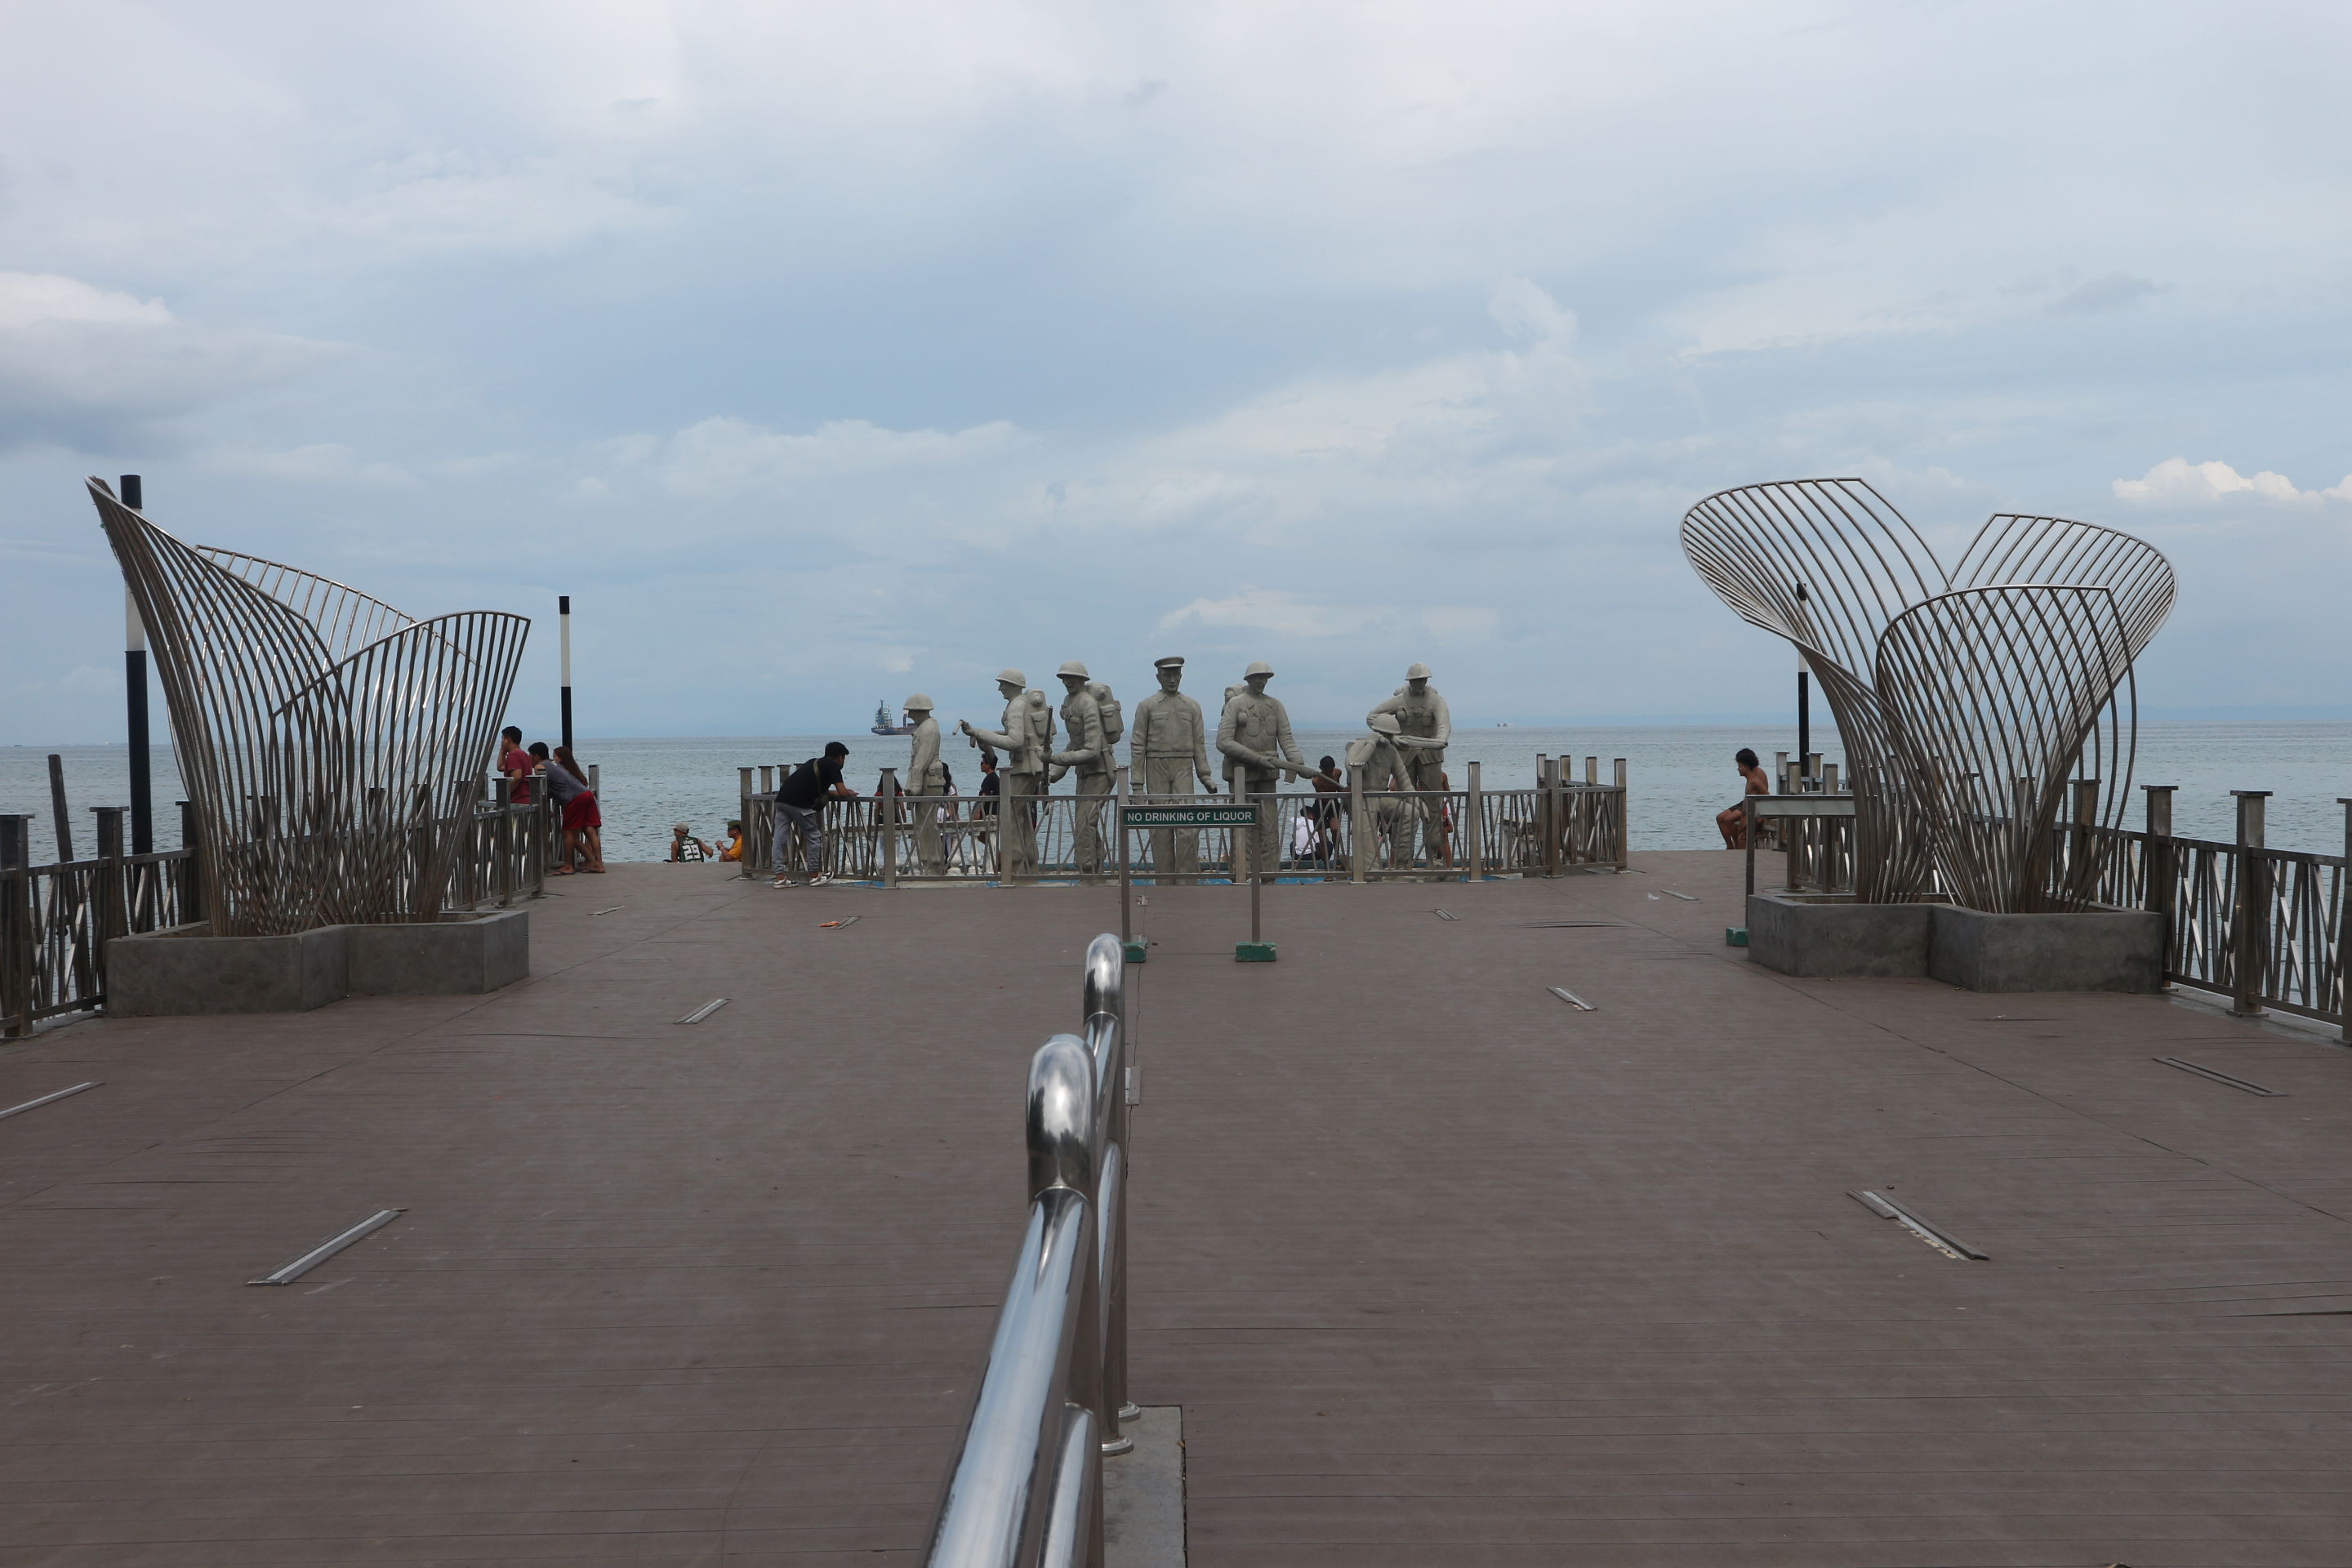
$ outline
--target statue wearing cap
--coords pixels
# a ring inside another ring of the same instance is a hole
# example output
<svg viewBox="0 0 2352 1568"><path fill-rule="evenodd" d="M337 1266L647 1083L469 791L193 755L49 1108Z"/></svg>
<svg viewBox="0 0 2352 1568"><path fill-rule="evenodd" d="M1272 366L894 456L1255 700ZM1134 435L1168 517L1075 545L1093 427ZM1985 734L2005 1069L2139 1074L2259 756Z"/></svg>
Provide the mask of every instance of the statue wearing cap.
<svg viewBox="0 0 2352 1568"><path fill-rule="evenodd" d="M1050 754L1049 784L1074 771L1077 774L1075 843L1076 868L1081 876L1098 876L1102 868L1101 816L1103 805L1111 791L1115 757L1094 683L1082 661L1066 661L1057 673L1066 690L1061 710L1067 748Z"/></svg>
<svg viewBox="0 0 2352 1568"><path fill-rule="evenodd" d="M1226 758L1225 772L1236 795L1255 797L1261 807L1261 820L1255 832L1252 858L1262 872L1272 872L1276 863L1276 825L1274 820L1274 793L1282 771L1304 777L1313 773L1301 755L1284 705L1265 690L1275 672L1265 661L1255 661L1244 670L1244 689L1228 697L1220 722L1216 747Z"/></svg>
<svg viewBox="0 0 2352 1568"><path fill-rule="evenodd" d="M1180 690L1185 660L1179 655L1154 661L1160 689L1139 703L1129 738L1131 768L1137 783L1146 795L1194 795L1196 778L1200 790L1213 795L1218 792L1208 761L1206 723L1201 704ZM1153 868L1164 874L1190 874L1198 872L1198 833L1192 830L1154 829L1150 836Z"/></svg>
<svg viewBox="0 0 2352 1568"><path fill-rule="evenodd" d="M1048 753L1053 735L1052 710L1043 693L1026 688L1023 671L1009 668L1000 672L997 686L1006 703L1001 731L977 730L967 721L959 721L959 730L978 743L1005 754L1000 771L1000 876L1008 880L1024 880L1030 876L1034 858L1034 815L1028 802L1044 792Z"/></svg>
<svg viewBox="0 0 2352 1568"><path fill-rule="evenodd" d="M937 804L945 795L945 766L940 756L940 728L932 716L933 703L927 694L918 693L908 696L902 707L912 723L910 751L906 774L905 792L912 803L917 863L922 875L943 876L947 868Z"/></svg>
<svg viewBox="0 0 2352 1568"><path fill-rule="evenodd" d="M1394 716L1400 728L1396 742L1410 783L1401 787L1425 792L1444 790L1443 768L1444 753L1450 741L1450 710L1444 697L1431 687L1430 667L1417 662L1409 667L1405 682L1392 696L1373 707L1368 717L1385 714ZM1433 814L1427 820L1427 850L1433 865L1441 856L1441 823Z"/></svg>

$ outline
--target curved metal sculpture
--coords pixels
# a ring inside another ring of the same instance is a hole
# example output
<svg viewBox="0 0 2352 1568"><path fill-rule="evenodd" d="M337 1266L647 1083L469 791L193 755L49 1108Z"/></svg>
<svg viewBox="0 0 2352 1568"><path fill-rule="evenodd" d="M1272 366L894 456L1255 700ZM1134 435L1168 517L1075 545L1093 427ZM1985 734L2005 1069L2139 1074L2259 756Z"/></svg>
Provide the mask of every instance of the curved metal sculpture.
<svg viewBox="0 0 2352 1568"><path fill-rule="evenodd" d="M2137 747L2133 663L2168 615L2176 587L2168 562L2146 542L2105 527L2053 517L1999 514L1986 522L1948 573L1903 516L1862 479L1776 481L1722 492L1693 506L1681 525L1685 553L1706 584L1744 620L1795 642L1821 684L1845 746L1856 793L1856 895L1864 901L1895 901L1917 896L1931 865L1952 897L1979 909L2009 911L2076 904L2088 889L2053 884L2057 824L2074 772L2102 783L2094 821L2120 824Z"/></svg>
<svg viewBox="0 0 2352 1568"><path fill-rule="evenodd" d="M2102 783L2099 820L2119 819L2129 784L2128 704L2116 700L2130 680L2133 652L2115 595L2105 587L2017 584L1958 590L1931 598L1898 617L1880 642L1876 681L1902 749L1904 768L1934 825L1935 861L1946 892L1956 901L1977 910L2012 912L2079 905L2084 889L2052 887L2057 827L2078 762L2092 752L2084 773ZM2099 766L2102 759L2119 763L2121 776Z"/></svg>
<svg viewBox="0 0 2352 1568"><path fill-rule="evenodd" d="M1886 626L1907 607L1949 585L1931 550L1897 510L1859 478L1769 482L1720 492L1694 505L1681 523L1684 552L1701 578L1740 618L1794 643L1819 684L1838 729L1856 798L1854 863L1857 898L1865 902L1896 902L1915 895L1928 871L1931 849L1926 823L1897 764L1872 674L1877 644Z"/></svg>
<svg viewBox="0 0 2352 1568"><path fill-rule="evenodd" d="M184 544L122 504L100 479L88 487L153 647L172 720L177 759L205 845L205 910L215 935L283 934L329 924L428 921L437 918L453 857L471 824L530 624L524 616L476 611L417 620L346 585L246 554Z"/></svg>

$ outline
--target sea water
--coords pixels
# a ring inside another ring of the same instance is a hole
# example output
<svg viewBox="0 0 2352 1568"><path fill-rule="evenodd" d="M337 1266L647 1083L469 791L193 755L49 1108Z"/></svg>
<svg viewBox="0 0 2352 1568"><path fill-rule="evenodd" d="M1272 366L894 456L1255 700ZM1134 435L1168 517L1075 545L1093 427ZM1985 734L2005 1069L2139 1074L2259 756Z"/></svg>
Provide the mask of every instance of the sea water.
<svg viewBox="0 0 2352 1568"><path fill-rule="evenodd" d="M1457 728L1444 764L1453 788L1466 788L1468 762L1479 761L1486 788L1526 788L1536 784L1538 755L1572 757L1573 777L1583 778L1585 757L1599 757L1599 778L1608 783L1618 757L1628 763L1630 843L1634 849L1691 849L1720 847L1713 815L1738 799L1742 787L1731 757L1741 745L1757 749L1769 767L1776 751L1795 749L1795 734L1758 727ZM2176 784L2175 833L2228 841L2234 834L2233 790L2269 790L2267 842L2273 847L2342 854L2345 795L2352 795L2352 723L2147 723L2141 729L2135 784ZM837 738L852 750L845 770L851 787L870 794L884 766L905 767L908 741L853 731L831 734L751 737L581 740L577 753L599 768L606 857L639 860L666 858L674 823L686 820L698 838L711 840L737 811L738 767L797 763ZM89 806L128 804L125 746L0 747L0 812L32 815L34 858L46 862L56 849L46 759L54 748L63 760L76 851L87 857L96 843ZM179 782L169 747L157 747L152 763L157 847L177 847ZM941 748L959 792L969 795L979 782L978 752L950 730ZM1307 762L1339 755L1357 731L1309 729L1297 734ZM1831 761L1842 761L1834 734L1816 730L1812 744ZM2141 823L2136 804L2126 826Z"/></svg>

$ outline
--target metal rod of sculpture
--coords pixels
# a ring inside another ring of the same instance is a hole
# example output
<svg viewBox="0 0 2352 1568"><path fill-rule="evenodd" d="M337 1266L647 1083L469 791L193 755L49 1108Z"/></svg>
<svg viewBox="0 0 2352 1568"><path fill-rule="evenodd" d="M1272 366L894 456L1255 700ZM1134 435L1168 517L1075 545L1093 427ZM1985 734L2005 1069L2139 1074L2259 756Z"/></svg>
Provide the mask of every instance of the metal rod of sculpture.
<svg viewBox="0 0 2352 1568"><path fill-rule="evenodd" d="M124 505L100 479L88 488L149 636L173 726L175 752L206 854L203 910L215 935L280 934L332 924L436 920L459 835L469 831L529 627L524 616L475 611L415 620L365 594L295 568L225 550L188 546Z"/></svg>
<svg viewBox="0 0 2352 1568"><path fill-rule="evenodd" d="M1856 894L1864 901L1897 901L1917 894L1931 866L1954 898L1992 911L2079 906L2092 884L2087 857L2070 863L2064 887L2048 880L2070 773L2102 783L2099 821L2120 826L2137 744L2135 662L2168 614L2176 592L2169 563L2147 542L2115 530L2062 518L2000 513L1986 522L1948 572L1899 511L1858 478L1769 482L1711 495L1685 514L1681 533L1686 556L1707 585L1742 618L1795 642L1818 678L1844 742L1856 799Z"/></svg>

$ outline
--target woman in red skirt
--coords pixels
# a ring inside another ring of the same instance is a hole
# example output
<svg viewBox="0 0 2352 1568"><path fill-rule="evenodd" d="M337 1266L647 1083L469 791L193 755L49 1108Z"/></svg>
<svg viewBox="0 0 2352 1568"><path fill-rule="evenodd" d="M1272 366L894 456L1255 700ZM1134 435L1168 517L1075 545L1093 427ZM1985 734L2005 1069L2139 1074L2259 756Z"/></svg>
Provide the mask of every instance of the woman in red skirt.
<svg viewBox="0 0 2352 1568"><path fill-rule="evenodd" d="M575 856L583 857L586 863L578 868L593 873L604 872L601 851L601 815L595 795L588 787L585 773L568 747L556 746L547 775L553 796L562 805L563 871L571 871Z"/></svg>

